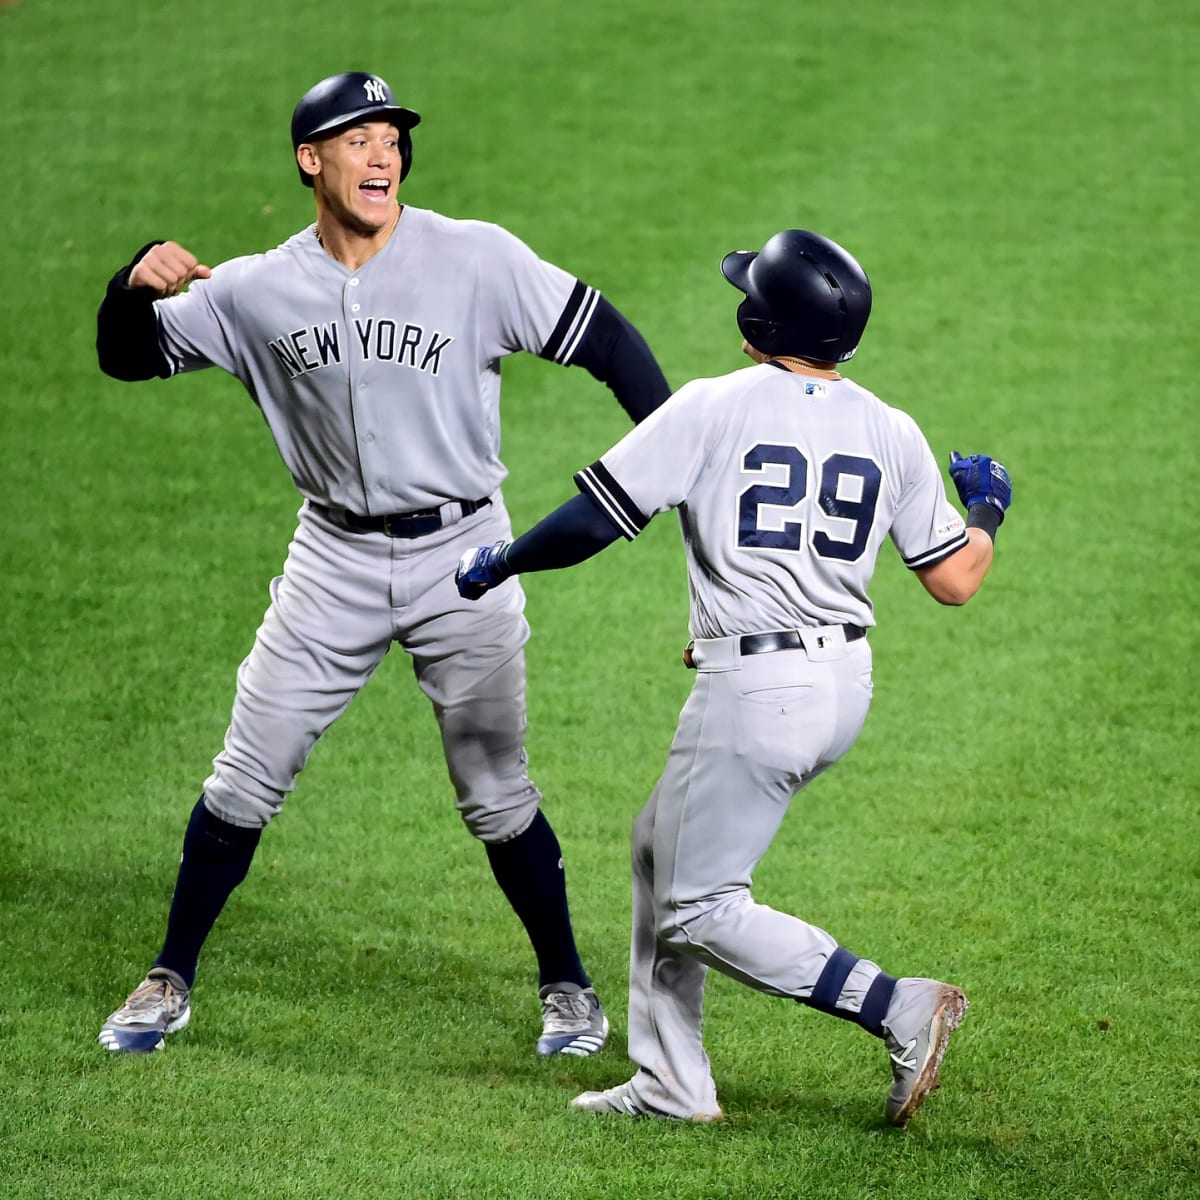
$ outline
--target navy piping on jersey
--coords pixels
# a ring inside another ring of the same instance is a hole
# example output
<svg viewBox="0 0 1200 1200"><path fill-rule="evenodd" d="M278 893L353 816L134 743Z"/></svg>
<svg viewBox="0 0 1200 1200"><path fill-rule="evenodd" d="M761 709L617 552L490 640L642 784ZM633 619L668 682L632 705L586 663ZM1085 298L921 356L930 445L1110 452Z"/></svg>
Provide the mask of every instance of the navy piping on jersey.
<svg viewBox="0 0 1200 1200"><path fill-rule="evenodd" d="M600 460L576 473L574 479L576 486L596 502L626 539L633 540L648 524L650 518L644 515Z"/></svg>
<svg viewBox="0 0 1200 1200"><path fill-rule="evenodd" d="M950 540L920 554L903 560L908 568L914 570L936 564L970 543L965 528L960 533Z"/></svg>
<svg viewBox="0 0 1200 1200"><path fill-rule="evenodd" d="M581 281L577 281L556 326L540 353L540 357L565 365L570 363L577 347L587 329L601 294Z"/></svg>

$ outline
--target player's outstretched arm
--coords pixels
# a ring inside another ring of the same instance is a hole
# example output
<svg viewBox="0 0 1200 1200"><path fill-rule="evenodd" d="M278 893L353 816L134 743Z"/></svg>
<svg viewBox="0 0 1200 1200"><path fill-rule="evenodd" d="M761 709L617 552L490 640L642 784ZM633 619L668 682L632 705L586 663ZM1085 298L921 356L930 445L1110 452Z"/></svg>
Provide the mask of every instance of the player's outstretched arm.
<svg viewBox="0 0 1200 1200"><path fill-rule="evenodd" d="M569 364L582 366L609 388L634 422L639 423L669 398L671 391L662 369L638 329L601 294L584 335L570 356Z"/></svg>
<svg viewBox="0 0 1200 1200"><path fill-rule="evenodd" d="M915 572L923 585L939 603L956 606L964 604L977 592L992 564L996 532L1012 500L1012 485L1007 471L1002 464L982 455L964 457L952 451L950 462L950 475L967 510L967 545L940 562Z"/></svg>
<svg viewBox="0 0 1200 1200"><path fill-rule="evenodd" d="M464 598L475 600L513 575L525 572L564 568L586 560L618 539L621 534L590 496L580 494L569 500L513 542L499 542L465 552L461 557L455 576L456 587Z"/></svg>
<svg viewBox="0 0 1200 1200"><path fill-rule="evenodd" d="M178 294L193 279L210 277L212 271L177 243L164 242L145 245L110 281L97 315L97 354L100 367L108 375L126 382L171 376L171 367L159 343L157 319L153 307L154 301Z"/></svg>

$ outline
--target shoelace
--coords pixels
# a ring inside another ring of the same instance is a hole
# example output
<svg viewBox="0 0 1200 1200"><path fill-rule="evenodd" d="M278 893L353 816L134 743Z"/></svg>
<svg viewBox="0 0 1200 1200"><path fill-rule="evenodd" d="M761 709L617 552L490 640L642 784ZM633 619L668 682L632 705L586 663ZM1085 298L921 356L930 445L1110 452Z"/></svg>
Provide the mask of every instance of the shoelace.
<svg viewBox="0 0 1200 1200"><path fill-rule="evenodd" d="M160 1005L170 1008L174 999L176 1004L179 994L168 979L147 979L130 995L124 1007L129 1011L139 1013L149 1011Z"/></svg>
<svg viewBox="0 0 1200 1200"><path fill-rule="evenodd" d="M581 993L552 993L543 1000L545 1017L548 1026L552 1023L557 1026L569 1026L587 1022L590 1018L590 1007L588 998Z"/></svg>

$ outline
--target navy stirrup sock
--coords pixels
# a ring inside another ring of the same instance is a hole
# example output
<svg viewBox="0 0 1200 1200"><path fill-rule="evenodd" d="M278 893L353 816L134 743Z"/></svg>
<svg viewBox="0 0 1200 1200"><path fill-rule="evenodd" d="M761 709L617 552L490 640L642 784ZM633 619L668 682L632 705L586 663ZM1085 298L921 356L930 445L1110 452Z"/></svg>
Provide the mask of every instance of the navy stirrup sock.
<svg viewBox="0 0 1200 1200"><path fill-rule="evenodd" d="M202 794L192 812L183 843L183 853L168 919L166 938L154 966L165 967L178 973L192 987L202 946L232 892L245 879L263 829L234 826L208 811Z"/></svg>
<svg viewBox="0 0 1200 1200"><path fill-rule="evenodd" d="M528 828L521 834L507 842L485 845L494 876L512 907L524 925L536 955L539 969L539 987L568 981L585 988L591 984L579 958L570 921L561 849L552 828L540 809Z"/></svg>
<svg viewBox="0 0 1200 1200"><path fill-rule="evenodd" d="M897 979L880 971L868 988L859 1011L855 1012L839 1007L837 1003L847 979L860 958L838 945L831 953L809 997L800 999L801 1003L830 1015L857 1023L874 1036L883 1037L882 1023L896 986Z"/></svg>

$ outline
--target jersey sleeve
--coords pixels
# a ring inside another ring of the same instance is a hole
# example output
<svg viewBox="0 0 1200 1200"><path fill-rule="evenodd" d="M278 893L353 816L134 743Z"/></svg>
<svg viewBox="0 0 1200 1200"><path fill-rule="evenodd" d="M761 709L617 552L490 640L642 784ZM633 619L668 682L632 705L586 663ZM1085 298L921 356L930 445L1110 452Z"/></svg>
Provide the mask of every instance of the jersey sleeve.
<svg viewBox="0 0 1200 1200"><path fill-rule="evenodd" d="M948 500L936 460L924 436L913 422L909 422L904 442L904 480L893 519L890 534L906 566L913 570L934 565L968 544L965 523L961 515Z"/></svg>
<svg viewBox="0 0 1200 1200"><path fill-rule="evenodd" d="M485 311L491 319L490 333L497 354L527 351L566 365L588 327L600 294L557 266L540 259L520 238L497 226L488 226L490 241L483 278L487 302Z"/></svg>
<svg viewBox="0 0 1200 1200"><path fill-rule="evenodd" d="M237 375L238 352L235 325L234 288L245 260L231 260L214 268L210 279L193 281L183 294L153 303L158 321L160 344L174 374L215 366Z"/></svg>
<svg viewBox="0 0 1200 1200"><path fill-rule="evenodd" d="M594 463L575 474L575 485L598 505L624 537L632 541L654 515L685 504L709 455L709 436L700 381L693 381L679 390Z"/></svg>

